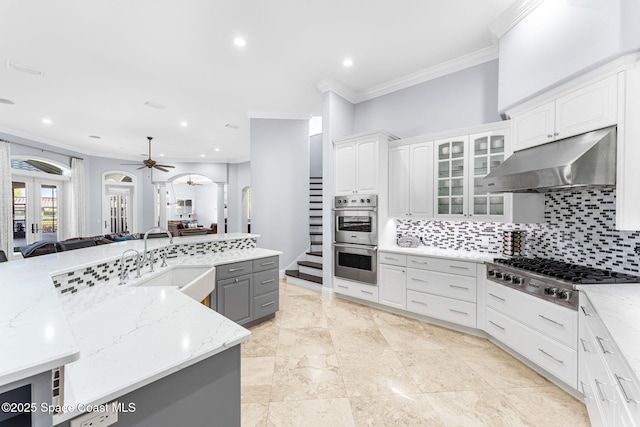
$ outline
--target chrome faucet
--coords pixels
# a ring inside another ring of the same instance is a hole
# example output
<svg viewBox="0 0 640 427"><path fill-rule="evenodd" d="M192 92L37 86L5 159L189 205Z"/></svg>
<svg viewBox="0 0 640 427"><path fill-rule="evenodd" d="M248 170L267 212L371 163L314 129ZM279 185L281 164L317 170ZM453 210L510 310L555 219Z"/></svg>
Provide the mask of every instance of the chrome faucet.
<svg viewBox="0 0 640 427"><path fill-rule="evenodd" d="M169 243L172 244L173 242L173 237L169 231L161 227L155 226L147 230L144 235L144 250L143 254L142 263L148 260L150 261L150 267L153 272L153 265L154 261L152 252L151 255L147 249L147 241L149 233L153 231L165 232L170 239Z"/></svg>
<svg viewBox="0 0 640 427"><path fill-rule="evenodd" d="M128 278L128 272L124 265L124 261L127 253L130 252L135 252L136 256L136 266L137 272L136 279L141 277L140 271L142 263L141 255L137 250L133 249L128 249L123 252L121 257L120 264L120 274L119 272L120 280L119 285L125 284Z"/></svg>

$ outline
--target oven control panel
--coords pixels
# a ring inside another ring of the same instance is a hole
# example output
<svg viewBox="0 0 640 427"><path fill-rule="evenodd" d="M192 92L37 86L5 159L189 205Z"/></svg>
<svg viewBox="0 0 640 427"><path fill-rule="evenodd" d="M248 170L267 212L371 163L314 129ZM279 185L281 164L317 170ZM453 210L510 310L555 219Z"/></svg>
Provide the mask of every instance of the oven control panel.
<svg viewBox="0 0 640 427"><path fill-rule="evenodd" d="M343 208L349 208L353 209L356 208L375 208L377 205L377 195L375 194L368 195L356 194L357 195L341 196L336 196L334 202L334 207L338 209Z"/></svg>

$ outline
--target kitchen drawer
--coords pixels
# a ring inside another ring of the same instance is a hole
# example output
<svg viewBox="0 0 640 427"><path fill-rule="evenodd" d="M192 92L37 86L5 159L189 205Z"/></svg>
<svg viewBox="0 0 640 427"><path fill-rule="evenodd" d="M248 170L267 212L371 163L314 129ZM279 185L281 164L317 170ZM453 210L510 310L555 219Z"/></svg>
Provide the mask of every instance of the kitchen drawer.
<svg viewBox="0 0 640 427"><path fill-rule="evenodd" d="M577 346L578 326L578 315L575 311L507 287L503 285L488 281L486 285L487 292L486 305L556 340L575 350Z"/></svg>
<svg viewBox="0 0 640 427"><path fill-rule="evenodd" d="M378 256L379 262L383 264L387 264L399 266L406 266L407 260L407 256L403 254L399 254L386 252L379 252Z"/></svg>
<svg viewBox="0 0 640 427"><path fill-rule="evenodd" d="M467 276L476 276L476 264L472 262L452 260L410 255L407 258L407 267L423 269Z"/></svg>
<svg viewBox="0 0 640 427"><path fill-rule="evenodd" d="M379 292L377 286L360 283L342 279L340 278L334 277L334 285L336 293L378 303Z"/></svg>
<svg viewBox="0 0 640 427"><path fill-rule="evenodd" d="M216 266L216 280L221 280L248 274L253 272L252 265L252 260L247 260L249 261L244 261Z"/></svg>
<svg viewBox="0 0 640 427"><path fill-rule="evenodd" d="M273 257L262 258L253 260L252 268L254 273L257 272L269 270L274 269L278 269L279 265L278 256L271 256Z"/></svg>
<svg viewBox="0 0 640 427"><path fill-rule="evenodd" d="M423 292L475 303L476 301L476 277L462 276L455 274L451 274L408 268L407 271L407 289L416 291Z"/></svg>
<svg viewBox="0 0 640 427"><path fill-rule="evenodd" d="M464 301L457 300L411 290L407 290L407 310L419 314L448 321L453 323L470 327L476 327L476 304Z"/></svg>
<svg viewBox="0 0 640 427"><path fill-rule="evenodd" d="M258 296L266 293L274 291L279 289L279 273L277 269L273 269L254 273L253 283L254 287L253 294L254 296Z"/></svg>
<svg viewBox="0 0 640 427"><path fill-rule="evenodd" d="M576 389L577 383L577 352L573 349L554 340L490 308L486 308L486 332L569 385Z"/></svg>
<svg viewBox="0 0 640 427"><path fill-rule="evenodd" d="M260 296L255 296L253 305L254 309L254 314L253 319L255 320L274 313L279 310L279 293L277 290Z"/></svg>

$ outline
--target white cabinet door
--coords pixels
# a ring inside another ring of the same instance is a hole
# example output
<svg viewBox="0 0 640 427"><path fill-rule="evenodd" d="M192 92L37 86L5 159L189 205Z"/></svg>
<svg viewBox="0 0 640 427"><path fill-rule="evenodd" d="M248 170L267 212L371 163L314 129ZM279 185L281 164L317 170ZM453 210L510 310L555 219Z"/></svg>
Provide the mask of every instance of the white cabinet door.
<svg viewBox="0 0 640 427"><path fill-rule="evenodd" d="M555 102L551 102L534 109L533 109L513 118L513 150L516 151L543 144L554 140L555 126Z"/></svg>
<svg viewBox="0 0 640 427"><path fill-rule="evenodd" d="M406 268L399 266L380 264L379 281L379 302L382 304L402 309L406 309Z"/></svg>
<svg viewBox="0 0 640 427"><path fill-rule="evenodd" d="M354 143L346 143L335 146L335 191L336 195L351 194L355 191L355 170L354 168L356 160L356 148Z"/></svg>
<svg viewBox="0 0 640 427"><path fill-rule="evenodd" d="M435 177L435 217L457 219L462 219L466 218L468 214L467 205L467 170L468 166L466 152L468 145L468 134L464 136L435 141L434 169Z"/></svg>
<svg viewBox="0 0 640 427"><path fill-rule="evenodd" d="M502 163L508 156L510 148L509 133L507 129L497 131L474 134L470 136L469 154L470 158L469 174L469 216L475 220L498 221L510 221L511 196L504 194L476 194L474 189L476 180L485 176Z"/></svg>
<svg viewBox="0 0 640 427"><path fill-rule="evenodd" d="M355 171L355 191L358 193L378 193L378 172L379 168L378 159L378 139L356 142Z"/></svg>
<svg viewBox="0 0 640 427"><path fill-rule="evenodd" d="M409 211L412 216L429 217L433 217L433 172L431 168L433 164L433 142L415 144L410 146L410 162Z"/></svg>
<svg viewBox="0 0 640 427"><path fill-rule="evenodd" d="M394 217L404 217L410 210L409 196L410 180L410 146L403 146L389 148L389 216Z"/></svg>
<svg viewBox="0 0 640 427"><path fill-rule="evenodd" d="M616 124L618 115L617 108L617 74L556 100L555 127L554 139L561 139Z"/></svg>

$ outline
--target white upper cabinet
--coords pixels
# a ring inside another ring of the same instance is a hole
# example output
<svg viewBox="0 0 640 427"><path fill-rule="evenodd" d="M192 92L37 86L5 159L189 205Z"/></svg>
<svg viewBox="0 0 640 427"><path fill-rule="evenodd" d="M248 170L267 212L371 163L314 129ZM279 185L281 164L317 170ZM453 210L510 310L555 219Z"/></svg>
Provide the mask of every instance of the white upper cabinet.
<svg viewBox="0 0 640 427"><path fill-rule="evenodd" d="M357 135L340 140L334 141L335 195L358 194L356 193L376 194L380 192L380 179L386 179L386 155L387 146L384 142L398 138L384 132L379 131ZM379 157L381 148L385 150L384 158ZM384 161L385 165L381 169L381 161Z"/></svg>
<svg viewBox="0 0 640 427"><path fill-rule="evenodd" d="M513 116L514 151L520 150L597 129L616 124L618 119L617 102L617 76L614 75L560 97L552 101Z"/></svg>
<svg viewBox="0 0 640 427"><path fill-rule="evenodd" d="M434 163L435 183L435 217L458 218L464 218L468 216L467 202L468 192L468 146L469 138L467 134L457 137L447 138L435 141L435 159Z"/></svg>
<svg viewBox="0 0 640 427"><path fill-rule="evenodd" d="M432 170L433 160L433 142L427 141L389 148L389 217L433 217L433 174Z"/></svg>

